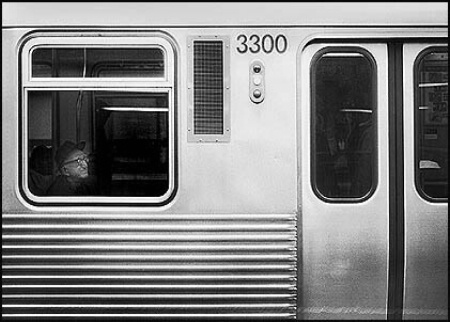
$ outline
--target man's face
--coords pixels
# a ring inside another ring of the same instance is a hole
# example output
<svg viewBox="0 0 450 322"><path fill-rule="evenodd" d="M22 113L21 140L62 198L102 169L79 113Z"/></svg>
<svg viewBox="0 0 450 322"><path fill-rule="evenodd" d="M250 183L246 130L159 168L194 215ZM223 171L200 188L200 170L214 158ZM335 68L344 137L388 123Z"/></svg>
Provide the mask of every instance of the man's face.
<svg viewBox="0 0 450 322"><path fill-rule="evenodd" d="M88 177L88 162L87 155L83 151L79 150L74 150L66 159L66 160L63 164L63 168L66 174L71 177L78 178L84 178Z"/></svg>

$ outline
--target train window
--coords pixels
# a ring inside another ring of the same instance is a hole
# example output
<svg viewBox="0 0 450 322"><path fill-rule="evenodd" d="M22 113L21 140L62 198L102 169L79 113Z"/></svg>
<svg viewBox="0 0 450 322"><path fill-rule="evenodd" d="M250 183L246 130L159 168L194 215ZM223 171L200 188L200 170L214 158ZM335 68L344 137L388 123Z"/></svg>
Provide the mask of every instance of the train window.
<svg viewBox="0 0 450 322"><path fill-rule="evenodd" d="M376 109L376 83L375 64L369 53L359 49L343 48L330 48L318 52L314 58L311 67L311 91L312 106L311 114L312 126L311 141L312 155L311 161L312 184L314 191L320 198L331 202L359 201L368 197L375 187L376 181L376 137L375 133Z"/></svg>
<svg viewBox="0 0 450 322"><path fill-rule="evenodd" d="M42 78L57 77L66 77L70 78L85 77L164 77L164 56L163 51L159 48L85 48L51 48L46 47L33 50L32 55L32 77Z"/></svg>
<svg viewBox="0 0 450 322"><path fill-rule="evenodd" d="M30 172L35 180L41 173L44 177L53 175L65 177L66 170L60 161L64 161L57 155L67 141L84 143L82 150L89 160L86 164L73 164L74 167L85 167L94 187L84 190L81 194L105 196L162 196L168 189L168 110L168 93L123 92L90 91L29 91L28 96L28 105L30 161ZM65 181L55 180L53 184L46 189L40 185L29 186L33 192L46 190L46 195L70 195L79 192L75 189L66 189ZM56 140L52 140L52 129L59 133ZM58 146L53 156L52 151L53 146Z"/></svg>
<svg viewBox="0 0 450 322"><path fill-rule="evenodd" d="M23 133L22 154L28 156L22 168L24 192L28 199L37 204L130 204L163 205L174 193L175 136L174 79L174 55L169 43L161 39L154 44L148 44L150 39L113 37L99 37L81 38L71 37L54 39L39 36L25 43L22 52L23 73L22 78L23 94L22 123ZM129 48L132 42L140 46ZM60 77L56 83L50 77Z"/></svg>
<svg viewBox="0 0 450 322"><path fill-rule="evenodd" d="M433 48L425 51L419 56L416 62L415 87L415 98L416 124L417 128L416 135L416 182L418 189L426 199L437 200L447 200L448 196L448 48Z"/></svg>

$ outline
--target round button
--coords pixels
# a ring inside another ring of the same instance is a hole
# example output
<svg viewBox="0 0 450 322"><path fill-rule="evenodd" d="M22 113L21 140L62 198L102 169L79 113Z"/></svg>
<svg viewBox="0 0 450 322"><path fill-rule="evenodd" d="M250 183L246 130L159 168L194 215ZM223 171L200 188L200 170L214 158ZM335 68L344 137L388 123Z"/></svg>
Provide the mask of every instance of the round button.
<svg viewBox="0 0 450 322"><path fill-rule="evenodd" d="M260 65L254 65L253 67L253 71L256 73L260 73L262 68L261 67Z"/></svg>
<svg viewBox="0 0 450 322"><path fill-rule="evenodd" d="M255 89L253 92L253 96L256 98L260 98L262 95L261 91L259 89Z"/></svg>
<svg viewBox="0 0 450 322"><path fill-rule="evenodd" d="M261 85L262 81L262 77L258 75L256 75L253 77L253 81L254 85L258 86Z"/></svg>

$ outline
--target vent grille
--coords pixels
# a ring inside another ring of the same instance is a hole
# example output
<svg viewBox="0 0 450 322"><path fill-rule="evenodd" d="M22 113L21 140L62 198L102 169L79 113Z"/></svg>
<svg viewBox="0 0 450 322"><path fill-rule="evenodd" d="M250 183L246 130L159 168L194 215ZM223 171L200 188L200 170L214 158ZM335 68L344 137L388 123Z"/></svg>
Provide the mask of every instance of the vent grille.
<svg viewBox="0 0 450 322"><path fill-rule="evenodd" d="M194 135L222 135L224 130L224 65L223 41L194 41L194 56L193 73L194 95Z"/></svg>

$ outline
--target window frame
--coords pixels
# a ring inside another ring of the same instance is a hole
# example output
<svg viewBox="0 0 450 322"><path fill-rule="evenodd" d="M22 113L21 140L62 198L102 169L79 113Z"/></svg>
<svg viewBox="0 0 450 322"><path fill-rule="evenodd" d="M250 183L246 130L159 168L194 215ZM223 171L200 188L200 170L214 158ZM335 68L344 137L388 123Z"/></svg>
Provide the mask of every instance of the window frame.
<svg viewBox="0 0 450 322"><path fill-rule="evenodd" d="M312 190L319 199L327 203L338 204L350 204L361 203L371 198L375 192L378 186L378 115L379 111L378 100L378 72L376 60L370 52L364 48L352 45L343 45L341 46L326 46L315 52L311 60L309 69L310 85L310 172L310 182ZM368 192L363 197L328 197L323 194L317 186L316 168L316 162L317 158L316 154L315 131L316 127L315 123L316 101L316 74L315 72L318 61L325 55L330 53L362 54L369 62L372 68L372 93L371 98L374 108L372 109L373 135L374 139L373 143L372 170L372 185Z"/></svg>
<svg viewBox="0 0 450 322"><path fill-rule="evenodd" d="M416 191L417 191L421 198L429 202L438 203L444 203L448 202L448 198L444 198L432 197L425 193L421 184L420 175L421 177L420 162L420 136L421 134L419 130L421 128L420 121L421 123L421 118L419 114L420 96L419 88L420 78L420 72L419 68L422 61L429 53L448 52L448 46L434 45L425 48L419 53L414 61L414 66L413 75L414 79L413 82L414 86L413 90L414 100L414 125L415 129L414 156L414 177Z"/></svg>
<svg viewBox="0 0 450 322"><path fill-rule="evenodd" d="M165 35L156 33L134 35L129 33L93 33L89 32L81 33L48 33L42 32L29 35L22 43L19 49L19 103L18 116L19 158L18 189L25 201L34 206L163 206L169 203L173 199L177 189L177 123L176 70L176 54L172 40ZM28 144L28 109L29 97L28 93L34 91L47 91L51 92L66 91L127 92L168 93L168 131L169 141L168 160L169 164L168 177L168 190L161 196L156 197L106 196L73 196L68 197L54 196L37 196L32 194L28 186L29 149ZM57 48L102 48L106 47L123 48L159 48L163 51L164 61L164 77L105 77L101 78L61 77L56 78L44 77L32 77L32 58L33 50L44 47Z"/></svg>

